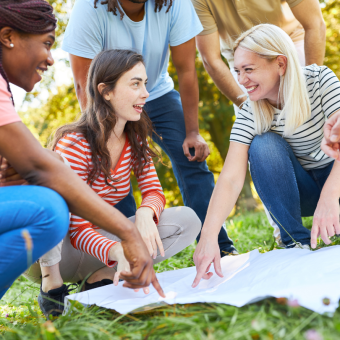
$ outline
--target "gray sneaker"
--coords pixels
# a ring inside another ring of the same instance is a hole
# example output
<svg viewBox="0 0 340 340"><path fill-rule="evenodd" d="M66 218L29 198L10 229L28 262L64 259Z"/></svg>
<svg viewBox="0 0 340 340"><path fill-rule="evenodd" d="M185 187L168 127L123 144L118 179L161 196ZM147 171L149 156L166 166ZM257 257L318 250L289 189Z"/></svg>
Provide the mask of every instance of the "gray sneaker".
<svg viewBox="0 0 340 340"><path fill-rule="evenodd" d="M300 242L298 242L292 247L287 249L293 249L297 248L300 249L304 249L311 250L310 246L307 244L302 245Z"/></svg>

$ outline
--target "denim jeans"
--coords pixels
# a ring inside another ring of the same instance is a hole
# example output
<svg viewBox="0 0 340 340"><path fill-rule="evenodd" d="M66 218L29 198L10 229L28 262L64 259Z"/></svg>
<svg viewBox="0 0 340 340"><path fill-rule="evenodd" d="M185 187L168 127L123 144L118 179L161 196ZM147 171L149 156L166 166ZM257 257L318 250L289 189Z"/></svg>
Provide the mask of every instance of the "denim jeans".
<svg viewBox="0 0 340 340"><path fill-rule="evenodd" d="M292 238L303 245L307 244L310 245L310 231L302 225L302 221L301 217L313 216L323 187L332 169L334 162L321 169L305 170L301 165L294 154L290 146L282 137L272 132L268 132L261 135L256 135L251 144L249 150L250 170L255 187L262 201L273 217L280 223L277 223L280 229L282 241L288 248L294 246L295 244Z"/></svg>
<svg viewBox="0 0 340 340"><path fill-rule="evenodd" d="M186 156L184 155L182 146L186 136L184 117L180 96L177 91L173 90L157 99L147 102L145 109L153 123L154 130L162 139L154 134L153 139L170 158L175 176L183 198L184 204L194 210L200 219L203 225L206 215L208 206L214 187L214 179L213 175L208 168L206 162L189 162ZM135 215L136 207L132 194L132 190L130 190L130 194L115 207L128 217ZM223 256L227 253L231 252L235 249L232 241L230 240L224 227L222 227L218 237L221 254ZM197 240L201 237L199 233Z"/></svg>
<svg viewBox="0 0 340 340"><path fill-rule="evenodd" d="M36 186L14 186L8 187L0 188L0 300L15 279L19 276L32 264L61 241L67 233L69 225L69 212L66 203L60 195L50 189ZM31 255L26 248L26 242L23 236L23 231L27 231L31 238L33 247Z"/></svg>

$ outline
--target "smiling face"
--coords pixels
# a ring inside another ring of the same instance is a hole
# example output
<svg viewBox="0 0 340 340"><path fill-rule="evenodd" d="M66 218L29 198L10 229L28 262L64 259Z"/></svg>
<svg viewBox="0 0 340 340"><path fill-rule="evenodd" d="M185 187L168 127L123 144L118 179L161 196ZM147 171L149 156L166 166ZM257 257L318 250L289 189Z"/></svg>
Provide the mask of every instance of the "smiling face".
<svg viewBox="0 0 340 340"><path fill-rule="evenodd" d="M48 67L53 65L54 61L51 52L51 48L55 40L55 35L54 31L43 34L23 34L15 31L10 28L4 28L0 30L0 41L2 45L3 55L3 65L10 82L22 88L28 92L32 91L34 85L42 79L41 75L48 69ZM12 43L14 47L10 47Z"/></svg>
<svg viewBox="0 0 340 340"><path fill-rule="evenodd" d="M280 76L285 74L286 66L286 57L280 56L273 60L269 60L262 58L258 55L240 47L236 49L234 56L235 60L234 68L237 73L239 83L245 87L249 96L250 100L255 101L262 99L267 99L273 106L277 105L278 96L280 84Z"/></svg>
<svg viewBox="0 0 340 340"><path fill-rule="evenodd" d="M113 91L110 92L104 95L104 99L109 100L114 109L116 115L119 121L125 123L128 121L136 121L140 120L143 108L149 95L146 89L147 77L145 67L143 63L139 63L130 70L124 73L118 81ZM101 88L105 84L99 84L98 88L101 93Z"/></svg>

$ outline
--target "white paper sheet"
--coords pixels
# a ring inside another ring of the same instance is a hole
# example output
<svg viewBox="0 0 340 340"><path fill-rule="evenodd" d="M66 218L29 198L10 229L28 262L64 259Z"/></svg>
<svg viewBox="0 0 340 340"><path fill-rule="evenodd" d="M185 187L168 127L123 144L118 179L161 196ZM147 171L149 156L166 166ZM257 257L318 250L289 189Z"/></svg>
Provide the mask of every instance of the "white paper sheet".
<svg viewBox="0 0 340 340"><path fill-rule="evenodd" d="M156 274L166 295L165 299L161 298L151 286L148 296L141 291L136 293L132 290L122 287L122 282L116 287L111 285L68 296L65 301L67 307L71 300L77 300L86 305L95 305L109 309L113 309L122 314L130 312L140 308L154 304L182 304L203 302L228 304L240 307L249 303L269 297L285 297L291 300L297 300L300 305L319 313L334 312L338 306L340 295L340 246L334 246L314 251L299 249L275 250L261 255L257 250L237 256L224 257L221 262L224 277L220 278L216 274L209 280L202 280L194 290L191 286L196 274L196 269L193 267ZM327 306L322 303L324 298L329 298L331 303Z"/></svg>

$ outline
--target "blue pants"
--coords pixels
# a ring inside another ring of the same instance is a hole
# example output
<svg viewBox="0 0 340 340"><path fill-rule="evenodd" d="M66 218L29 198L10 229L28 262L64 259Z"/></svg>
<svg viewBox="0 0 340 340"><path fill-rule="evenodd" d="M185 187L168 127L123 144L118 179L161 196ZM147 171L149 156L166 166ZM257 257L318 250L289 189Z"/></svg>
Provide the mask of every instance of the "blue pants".
<svg viewBox="0 0 340 340"><path fill-rule="evenodd" d="M301 165L295 156L290 146L282 137L272 132L268 132L254 137L249 150L250 170L255 187L261 199L268 210L275 218L279 223L277 223L280 230L282 241L288 248L295 245L293 239L303 245L307 244L310 245L310 231L302 225L302 221L301 217L313 216L323 187L330 173L333 166L333 162L324 168L306 171Z"/></svg>
<svg viewBox="0 0 340 340"><path fill-rule="evenodd" d="M162 137L161 141L157 136L153 136L153 139L170 158L175 176L183 198L184 204L194 210L200 219L203 225L206 215L208 206L214 187L214 179L213 175L208 168L206 162L189 162L183 152L182 146L186 136L184 117L180 96L177 91L173 90L161 97L151 101L146 104L145 109L153 123L154 130ZM128 217L135 215L136 210L136 206L131 190L129 195L117 205L115 207ZM229 239L225 228L221 228L218 239L221 255L230 252L235 249L231 240ZM201 237L199 233L197 240Z"/></svg>
<svg viewBox="0 0 340 340"><path fill-rule="evenodd" d="M66 203L60 195L48 188L33 186L14 186L8 187L0 188L0 300L15 279L23 273L28 267L60 242L65 236L68 230L69 224L69 212ZM33 245L31 256L26 248L26 242L22 235L23 231L27 231L31 238Z"/></svg>

